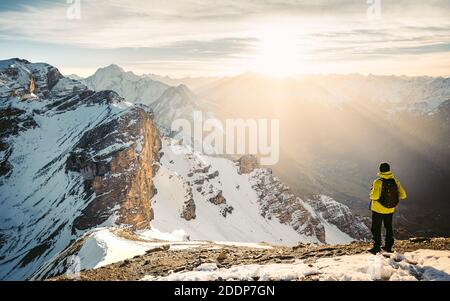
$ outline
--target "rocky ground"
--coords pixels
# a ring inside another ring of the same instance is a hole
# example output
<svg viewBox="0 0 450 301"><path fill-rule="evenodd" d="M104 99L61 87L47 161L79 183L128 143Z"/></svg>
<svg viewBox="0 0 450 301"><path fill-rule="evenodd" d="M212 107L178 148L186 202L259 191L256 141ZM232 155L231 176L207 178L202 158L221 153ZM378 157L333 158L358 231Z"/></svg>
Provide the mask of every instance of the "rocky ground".
<svg viewBox="0 0 450 301"><path fill-rule="evenodd" d="M166 276L173 272L191 271L200 265L206 263L216 263L218 268L228 268L232 266L250 264L292 263L296 260L303 260L306 264L311 263L320 258L359 254L367 252L370 247L370 243L358 242L345 245L325 245L301 244L294 247L284 247L274 246L267 248L255 248L236 246L219 246L213 243L183 250L168 250L169 245L149 250L146 254L102 267L97 269L82 271L77 279L84 281L129 280L141 280L145 275L160 276ZM395 245L395 251L402 253L421 249L444 250L450 250L450 238L412 238L408 240L397 241ZM48 280L56 281L73 280L74 278L63 275ZM314 275L305 278L305 280L315 280Z"/></svg>

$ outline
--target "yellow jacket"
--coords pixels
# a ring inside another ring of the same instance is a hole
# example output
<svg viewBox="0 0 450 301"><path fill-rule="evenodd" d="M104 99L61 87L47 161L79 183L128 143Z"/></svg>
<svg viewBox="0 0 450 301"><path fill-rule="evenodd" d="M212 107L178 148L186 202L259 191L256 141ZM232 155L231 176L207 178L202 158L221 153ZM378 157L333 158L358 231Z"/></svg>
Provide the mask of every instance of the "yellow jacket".
<svg viewBox="0 0 450 301"><path fill-rule="evenodd" d="M382 172L378 173L379 178L377 179L373 181L372 188L370 194L370 199L372 200L371 205L371 210L383 214L389 214L394 212L396 208L387 208L382 205L377 201L381 195L382 181L380 178L385 179L390 179L394 178L394 174L391 171L387 172ZM406 199L407 195L406 192L399 181L395 180L397 185L399 194L399 199Z"/></svg>

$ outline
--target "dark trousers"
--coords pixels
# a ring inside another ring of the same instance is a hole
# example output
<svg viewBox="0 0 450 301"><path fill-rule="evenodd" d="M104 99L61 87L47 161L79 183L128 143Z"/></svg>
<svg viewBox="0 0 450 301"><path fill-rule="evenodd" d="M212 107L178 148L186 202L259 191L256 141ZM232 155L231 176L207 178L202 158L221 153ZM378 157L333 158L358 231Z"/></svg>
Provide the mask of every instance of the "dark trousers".
<svg viewBox="0 0 450 301"><path fill-rule="evenodd" d="M372 224L371 231L373 236L374 244L374 248L381 248L381 242L382 238L381 234L382 222L386 230L385 245L388 249L392 247L394 243L393 232L393 214L382 214L372 211Z"/></svg>

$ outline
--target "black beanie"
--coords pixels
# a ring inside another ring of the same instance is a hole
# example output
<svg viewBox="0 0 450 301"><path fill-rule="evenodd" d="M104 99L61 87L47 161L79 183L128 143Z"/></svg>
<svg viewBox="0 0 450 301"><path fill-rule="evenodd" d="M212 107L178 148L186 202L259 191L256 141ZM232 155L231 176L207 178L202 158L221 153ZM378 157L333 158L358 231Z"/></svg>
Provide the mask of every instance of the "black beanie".
<svg viewBox="0 0 450 301"><path fill-rule="evenodd" d="M389 172L390 170L390 166L389 164L384 162L385 163L381 163L379 168L380 172Z"/></svg>

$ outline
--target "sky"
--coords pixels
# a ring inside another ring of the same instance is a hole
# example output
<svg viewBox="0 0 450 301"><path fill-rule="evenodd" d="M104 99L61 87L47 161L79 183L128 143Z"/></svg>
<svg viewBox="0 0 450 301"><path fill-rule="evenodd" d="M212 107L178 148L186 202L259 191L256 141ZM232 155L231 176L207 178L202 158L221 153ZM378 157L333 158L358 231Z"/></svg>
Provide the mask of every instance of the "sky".
<svg viewBox="0 0 450 301"><path fill-rule="evenodd" d="M300 74L360 73L365 74L450 76L450 0L337 0L333 1L325 0L306 1L300 0L107 0L0 0L0 59L19 57L35 62L46 62L58 67L65 74L91 75L97 68L114 63L138 74L151 73L175 77L192 76L217 76L232 75L248 72L259 72L277 76Z"/></svg>

